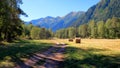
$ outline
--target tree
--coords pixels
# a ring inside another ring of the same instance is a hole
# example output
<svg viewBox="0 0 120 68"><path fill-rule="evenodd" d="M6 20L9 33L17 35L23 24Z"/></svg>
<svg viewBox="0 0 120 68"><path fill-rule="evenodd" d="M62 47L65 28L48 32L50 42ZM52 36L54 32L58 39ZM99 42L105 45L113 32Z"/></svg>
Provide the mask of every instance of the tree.
<svg viewBox="0 0 120 68"><path fill-rule="evenodd" d="M105 29L104 22L103 21L99 21L97 24L97 33L100 39L101 38L105 38Z"/></svg>
<svg viewBox="0 0 120 68"><path fill-rule="evenodd" d="M22 28L21 23L22 25L21 21L22 22L19 17L20 14L24 14L22 15L26 14L21 10L19 6L20 6L21 3L22 5L22 0L0 0L0 39L3 40L7 41L11 41L16 38L22 34Z"/></svg>
<svg viewBox="0 0 120 68"><path fill-rule="evenodd" d="M50 38L53 37L53 33L52 30L48 29L50 30L46 30L46 38Z"/></svg>
<svg viewBox="0 0 120 68"><path fill-rule="evenodd" d="M120 19L115 17L111 18L113 19L108 19L105 24L106 32L105 36L108 38L120 38Z"/></svg>
<svg viewBox="0 0 120 68"><path fill-rule="evenodd" d="M33 27L31 30L30 35L32 39L40 39L40 34L39 36L40 32L40 28L36 27Z"/></svg>
<svg viewBox="0 0 120 68"><path fill-rule="evenodd" d="M88 36L88 27L87 29L88 25L86 24L82 24L84 25L79 26L78 31L79 36L83 37L84 38Z"/></svg>
<svg viewBox="0 0 120 68"><path fill-rule="evenodd" d="M88 33L90 37L95 38L97 37L97 31L96 22L95 24L94 20L91 20L88 24Z"/></svg>
<svg viewBox="0 0 120 68"><path fill-rule="evenodd" d="M70 27L69 29L68 27L68 37L71 38L75 38L76 34L76 29L74 27Z"/></svg>
<svg viewBox="0 0 120 68"><path fill-rule="evenodd" d="M65 31L66 33L66 29L60 29L62 30L58 30L55 35L57 36L55 37L62 38L66 38Z"/></svg>

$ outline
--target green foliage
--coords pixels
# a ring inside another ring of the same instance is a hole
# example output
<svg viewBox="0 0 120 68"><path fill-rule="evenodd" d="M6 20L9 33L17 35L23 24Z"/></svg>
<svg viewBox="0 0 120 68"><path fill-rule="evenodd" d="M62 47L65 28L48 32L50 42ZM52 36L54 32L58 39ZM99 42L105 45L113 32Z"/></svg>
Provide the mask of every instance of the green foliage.
<svg viewBox="0 0 120 68"><path fill-rule="evenodd" d="M56 37L61 38L68 38L68 30L66 29L60 29L62 30L58 30L55 34Z"/></svg>
<svg viewBox="0 0 120 68"><path fill-rule="evenodd" d="M96 38L97 34L97 30L95 21L93 20L91 20L88 24L89 29L90 37L95 38Z"/></svg>
<svg viewBox="0 0 120 68"><path fill-rule="evenodd" d="M47 39L53 37L53 32L50 30L43 28L39 28L41 27L34 26L31 24L27 25L23 24L22 27L23 25L23 35L22 33L21 38L30 39Z"/></svg>
<svg viewBox="0 0 120 68"><path fill-rule="evenodd" d="M71 38L75 38L76 34L76 29L74 27L70 27L69 29L68 27L68 37Z"/></svg>
<svg viewBox="0 0 120 68"><path fill-rule="evenodd" d="M30 31L32 28L31 26L30 30L28 27L32 24L28 25L22 24L23 32L22 31L22 36L20 37L25 38L29 38L30 36Z"/></svg>
<svg viewBox="0 0 120 68"><path fill-rule="evenodd" d="M120 27L120 24L119 26L120 22L120 19L113 17L112 19L108 19L105 25L106 27L107 34L105 35L109 38L119 38L120 34L120 29L119 31Z"/></svg>
<svg viewBox="0 0 120 68"><path fill-rule="evenodd" d="M97 31L98 35L100 38L104 38L105 36L105 25L103 21L99 21L97 24L97 29L98 27Z"/></svg>
<svg viewBox="0 0 120 68"><path fill-rule="evenodd" d="M55 36L59 38L75 38L76 34L76 28L72 27L68 28L59 30L55 33Z"/></svg>
<svg viewBox="0 0 120 68"><path fill-rule="evenodd" d="M21 23L22 25L21 21L22 22L19 17L20 14L26 14L20 9L19 5L20 6L21 3L22 5L22 0L3 0L1 1L0 2L0 40L7 41L11 41L16 38L22 34L22 28Z"/></svg>
<svg viewBox="0 0 120 68"><path fill-rule="evenodd" d="M78 32L79 36L84 38L88 36L88 25L86 24L82 24L84 25L80 25L78 28Z"/></svg>
<svg viewBox="0 0 120 68"><path fill-rule="evenodd" d="M89 23L80 25L78 28L76 28L72 27L60 30L59 29L56 33L56 37L61 38L72 38L76 37L89 38L120 38L120 19L115 17L112 18L107 20L106 22L102 21L95 22L94 20L89 21Z"/></svg>
<svg viewBox="0 0 120 68"><path fill-rule="evenodd" d="M31 30L30 34L32 39L40 39L39 35L40 33L40 28L36 27L33 27Z"/></svg>

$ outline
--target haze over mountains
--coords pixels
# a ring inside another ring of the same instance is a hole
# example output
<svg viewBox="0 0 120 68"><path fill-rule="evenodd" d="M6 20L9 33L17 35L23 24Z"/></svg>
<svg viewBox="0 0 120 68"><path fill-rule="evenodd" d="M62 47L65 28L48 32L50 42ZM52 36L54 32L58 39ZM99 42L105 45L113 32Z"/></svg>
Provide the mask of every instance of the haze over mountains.
<svg viewBox="0 0 120 68"><path fill-rule="evenodd" d="M53 17L49 16L45 18L41 18L39 19L33 20L27 23L27 24L31 22L33 25L46 28L49 29L50 29L55 32L55 31L63 28L74 27L80 26L82 24L87 23L91 20L100 21L105 21L110 18L115 17L120 17L120 1L118 0L101 0L100 2L93 6L89 8L87 12L80 11L78 12L72 12L63 17Z"/></svg>
<svg viewBox="0 0 120 68"><path fill-rule="evenodd" d="M31 21L26 24L31 23L34 25L37 26L44 28L50 29L55 32L55 31L60 29L69 27L70 26L83 14L85 13L82 11L78 11L80 12L71 12L63 17L59 17L58 15L58 17L54 17L48 16L47 17L34 20Z"/></svg>

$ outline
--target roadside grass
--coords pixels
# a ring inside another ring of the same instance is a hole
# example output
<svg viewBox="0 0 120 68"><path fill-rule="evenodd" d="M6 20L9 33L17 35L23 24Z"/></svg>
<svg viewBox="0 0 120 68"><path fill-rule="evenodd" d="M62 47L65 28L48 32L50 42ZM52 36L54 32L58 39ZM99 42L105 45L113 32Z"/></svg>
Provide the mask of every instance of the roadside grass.
<svg viewBox="0 0 120 68"><path fill-rule="evenodd" d="M66 39L62 39L62 40L59 39L57 40L65 43L68 44L67 49L66 47L65 57L65 61L63 63L64 68L120 68L120 39L83 39L81 40L81 44L76 44L74 40L74 42L70 42Z"/></svg>
<svg viewBox="0 0 120 68"><path fill-rule="evenodd" d="M22 62L24 61L21 59L25 58L23 59L28 58L34 53L37 52L42 52L46 50L53 45L52 41L50 40L17 40L19 41L15 41L14 43L9 43L6 45L0 46L0 68L12 68L17 64L15 63Z"/></svg>

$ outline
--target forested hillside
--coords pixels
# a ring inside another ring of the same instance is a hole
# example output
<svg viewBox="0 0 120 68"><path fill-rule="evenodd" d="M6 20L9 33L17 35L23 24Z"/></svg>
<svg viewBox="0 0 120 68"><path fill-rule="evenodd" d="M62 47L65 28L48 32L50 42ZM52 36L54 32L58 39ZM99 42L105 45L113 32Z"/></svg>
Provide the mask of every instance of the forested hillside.
<svg viewBox="0 0 120 68"><path fill-rule="evenodd" d="M100 21L106 21L108 19L114 17L112 16L117 17L119 18L120 16L120 8L119 10L120 6L120 1L118 0L102 0L97 4L88 9L88 11L81 17L73 24L71 25L75 26L79 26L80 24L87 23L91 20L94 20L95 22Z"/></svg>
<svg viewBox="0 0 120 68"><path fill-rule="evenodd" d="M77 37L86 38L108 38L112 39L116 38L120 38L120 18L112 17L114 18L111 18L104 22L105 21L100 21L96 22L93 20L92 20L88 23L83 24L78 27L79 28L72 27L65 29L58 30L55 35L56 37L61 38L73 38Z"/></svg>

